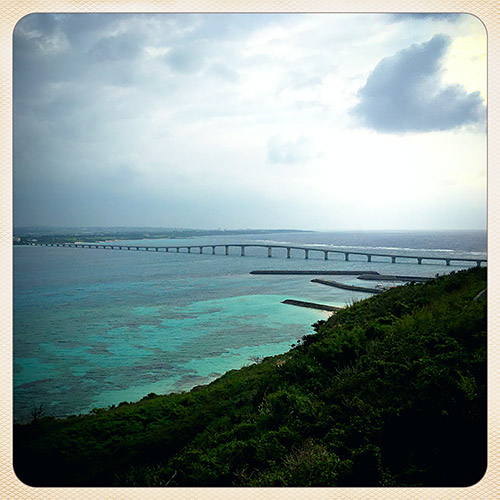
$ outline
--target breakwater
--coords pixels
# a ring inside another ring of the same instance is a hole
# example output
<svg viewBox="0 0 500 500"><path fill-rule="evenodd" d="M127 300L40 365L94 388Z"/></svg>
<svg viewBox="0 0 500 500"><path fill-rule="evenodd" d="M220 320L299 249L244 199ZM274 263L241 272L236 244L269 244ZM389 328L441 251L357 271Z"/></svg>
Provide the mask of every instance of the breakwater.
<svg viewBox="0 0 500 500"><path fill-rule="evenodd" d="M371 293L380 293L384 290L382 290L375 288L361 287L353 285L350 285L333 281L330 281L318 279L314 279L310 281L316 283L317 283L342 289L362 292Z"/></svg>
<svg viewBox="0 0 500 500"><path fill-rule="evenodd" d="M426 277L411 276L391 275L374 275L371 273L364 273L356 277L361 280L384 281L397 281L408 282L417 281L422 282L430 280L434 278Z"/></svg>
<svg viewBox="0 0 500 500"><path fill-rule="evenodd" d="M342 309L339 307L333 306L315 303L291 299L287 299L281 302L284 304L287 304L306 308L322 310L329 311L333 312Z"/></svg>
<svg viewBox="0 0 500 500"><path fill-rule="evenodd" d="M336 275L341 276L343 275L348 276L369 275L373 275L374 279L380 274L375 271L355 271L333 270L266 270L255 270L250 272L250 274L259 275Z"/></svg>

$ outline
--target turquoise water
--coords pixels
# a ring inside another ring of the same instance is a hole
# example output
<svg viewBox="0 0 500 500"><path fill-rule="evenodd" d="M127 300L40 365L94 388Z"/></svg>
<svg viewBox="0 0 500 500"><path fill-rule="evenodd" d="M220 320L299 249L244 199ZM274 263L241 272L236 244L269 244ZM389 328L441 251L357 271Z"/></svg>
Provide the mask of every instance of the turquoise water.
<svg viewBox="0 0 500 500"><path fill-rule="evenodd" d="M269 276L248 274L254 269L340 269L375 270L384 274L407 274L429 276L463 268L458 265L427 264L375 262L369 263L362 257L345 262L340 255L324 262L322 253L312 254L307 261L299 251L286 260L284 251L275 251L272 259L267 258L267 249L247 249L245 257L239 257L239 249L231 249L231 255L187 254L42 247L14 247L14 418L20 421L29 420L33 407L43 403L46 415L62 416L87 412L96 407L105 407L125 401L136 401L151 392L160 394L188 390L197 385L207 383L229 370L251 364L264 357L285 352L302 336L313 332L310 324L328 317L328 313L281 304L286 298L343 306L370 296L366 293L346 291L311 283L312 276ZM401 252L435 255L485 257L485 233L399 233L302 233L266 235L265 241L303 245L340 245L345 242L353 248L381 249L396 248ZM207 237L184 240L150 240L147 245L259 242L265 239L254 234L250 237ZM362 286L374 286L375 282L363 282L348 276L333 279Z"/></svg>

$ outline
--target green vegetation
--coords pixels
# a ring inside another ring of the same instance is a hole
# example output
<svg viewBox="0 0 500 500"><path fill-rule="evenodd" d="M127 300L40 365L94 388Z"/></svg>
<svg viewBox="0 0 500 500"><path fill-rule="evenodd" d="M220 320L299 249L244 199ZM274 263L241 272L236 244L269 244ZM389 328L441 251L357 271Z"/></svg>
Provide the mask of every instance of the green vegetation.
<svg viewBox="0 0 500 500"><path fill-rule="evenodd" d="M467 486L479 481L486 469L486 301L477 294L486 287L486 268L477 268L440 277L421 285L410 283L357 303L314 325L318 333L305 336L291 351L242 369L231 371L208 386L199 387L187 393L164 396L149 395L141 401L62 420L47 417L35 418L31 424L15 426L14 441L15 470L22 481L35 486L120 486Z"/></svg>

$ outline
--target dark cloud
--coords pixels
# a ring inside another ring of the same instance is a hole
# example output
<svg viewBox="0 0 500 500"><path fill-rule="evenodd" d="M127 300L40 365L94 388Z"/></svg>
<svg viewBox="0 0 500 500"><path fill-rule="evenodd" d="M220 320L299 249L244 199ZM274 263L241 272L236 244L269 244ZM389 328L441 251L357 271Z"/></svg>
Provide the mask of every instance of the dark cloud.
<svg viewBox="0 0 500 500"><path fill-rule="evenodd" d="M440 63L450 42L448 38L442 35L435 35L430 41L420 44L414 44L390 57L382 59L370 75L365 85L358 91L359 103L352 112L367 126L381 132L423 132L454 129L463 125L478 123L484 120L485 109L479 92L467 93L461 85L444 86L440 79Z"/></svg>

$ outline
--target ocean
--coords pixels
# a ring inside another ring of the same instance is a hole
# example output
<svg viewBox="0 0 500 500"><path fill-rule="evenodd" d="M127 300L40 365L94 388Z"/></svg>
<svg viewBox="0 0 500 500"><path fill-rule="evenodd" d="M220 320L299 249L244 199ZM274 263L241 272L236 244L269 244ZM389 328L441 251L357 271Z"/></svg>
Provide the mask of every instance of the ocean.
<svg viewBox="0 0 500 500"><path fill-rule="evenodd" d="M139 400L150 393L164 394L189 390L197 385L209 383L227 371L257 362L262 358L285 352L304 335L313 333L312 323L328 317L330 313L283 304L286 298L342 307L371 296L367 293L333 288L311 282L312 275L252 275L251 270L368 270L386 274L430 277L466 268L476 264L436 262L426 261L421 265L411 261L391 263L389 259L375 258L367 263L366 257L353 255L345 262L343 254L332 254L325 260L322 252L310 252L306 261L303 251L293 250L288 260L284 249L273 250L273 258L268 258L266 248L247 248L242 258L239 248L232 248L227 256L220 247L213 256L206 248L204 253L127 251L54 247L14 246L14 420L20 422L30 421L33 408L43 405L45 415L59 417L90 412L94 409ZM472 258L486 258L486 231L382 231L364 232L344 231L340 232L305 232L196 237L185 239L119 242L152 246L248 243L284 244L411 255ZM372 287L378 283L361 281L354 276L328 277L347 284Z"/></svg>

